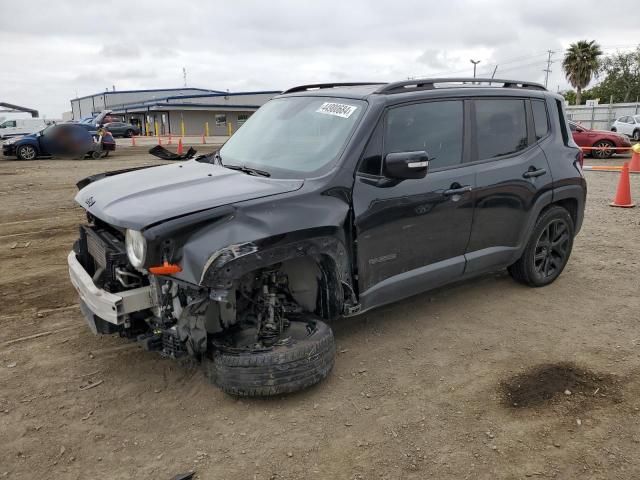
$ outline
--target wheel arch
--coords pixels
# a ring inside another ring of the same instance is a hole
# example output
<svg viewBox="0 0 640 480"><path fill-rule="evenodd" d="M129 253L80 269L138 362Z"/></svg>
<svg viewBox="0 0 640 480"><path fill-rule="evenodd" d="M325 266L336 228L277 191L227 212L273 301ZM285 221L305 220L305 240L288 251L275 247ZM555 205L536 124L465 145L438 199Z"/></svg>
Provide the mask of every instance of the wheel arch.
<svg viewBox="0 0 640 480"><path fill-rule="evenodd" d="M37 142L27 141L15 146L16 155L20 148L25 146L29 146L33 147L36 153L36 157L41 155L41 151Z"/></svg>
<svg viewBox="0 0 640 480"><path fill-rule="evenodd" d="M265 268L280 264L283 269L291 268L292 263L308 262L316 267L317 276L318 314L323 319L333 319L341 315L343 310L345 294L352 296L352 286L350 262L348 251L343 242L334 235L325 234L293 239L272 245L264 241L259 244L249 242L224 248L211 256L203 272L201 284L211 289L211 297L222 302L235 287L236 282L249 273ZM309 275L297 276L296 282L309 282ZM307 289L308 285L294 285L293 288Z"/></svg>

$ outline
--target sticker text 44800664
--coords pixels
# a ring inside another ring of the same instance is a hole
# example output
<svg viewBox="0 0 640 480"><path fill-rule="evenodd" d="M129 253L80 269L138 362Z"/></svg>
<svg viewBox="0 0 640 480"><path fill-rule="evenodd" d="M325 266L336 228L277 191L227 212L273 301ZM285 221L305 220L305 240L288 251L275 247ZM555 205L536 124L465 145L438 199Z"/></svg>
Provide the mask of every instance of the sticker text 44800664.
<svg viewBox="0 0 640 480"><path fill-rule="evenodd" d="M336 116L343 118L349 118L358 107L356 106L345 104L328 102L324 102L315 112L319 113Z"/></svg>

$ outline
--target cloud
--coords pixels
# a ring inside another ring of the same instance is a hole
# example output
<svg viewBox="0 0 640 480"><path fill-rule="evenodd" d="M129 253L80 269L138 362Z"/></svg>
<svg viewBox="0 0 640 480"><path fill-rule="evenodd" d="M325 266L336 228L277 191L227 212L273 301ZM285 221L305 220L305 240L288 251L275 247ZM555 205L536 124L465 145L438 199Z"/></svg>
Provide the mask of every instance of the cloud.
<svg viewBox="0 0 640 480"><path fill-rule="evenodd" d="M100 54L110 58L137 58L141 56L140 48L136 44L126 43L113 43L115 44L104 45L101 50Z"/></svg>

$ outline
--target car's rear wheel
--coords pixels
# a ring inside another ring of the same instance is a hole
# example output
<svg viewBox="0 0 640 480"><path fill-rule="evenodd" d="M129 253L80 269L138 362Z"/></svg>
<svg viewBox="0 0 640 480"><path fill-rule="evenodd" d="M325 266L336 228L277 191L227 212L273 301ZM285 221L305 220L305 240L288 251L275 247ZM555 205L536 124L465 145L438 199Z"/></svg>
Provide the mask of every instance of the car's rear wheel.
<svg viewBox="0 0 640 480"><path fill-rule="evenodd" d="M601 140L597 142L591 147L595 148L591 151L592 157L601 159L610 158L614 152L613 148L615 147L614 143L607 140Z"/></svg>
<svg viewBox="0 0 640 480"><path fill-rule="evenodd" d="M537 220L530 238L520 259L508 268L509 273L518 282L534 287L539 287L547 285L555 281L567 264L572 249L575 229L573 219L567 210L559 206L552 206L543 212Z"/></svg>
<svg viewBox="0 0 640 480"><path fill-rule="evenodd" d="M222 344L218 344L213 359L205 359L205 373L211 382L229 394L239 396L273 396L297 391L311 386L325 378L333 367L335 355L335 344L333 334L330 327L321 320L295 320L291 321L278 342L269 348L255 348L255 328L244 329L226 337Z"/></svg>
<svg viewBox="0 0 640 480"><path fill-rule="evenodd" d="M31 145L22 145L17 148L16 153L17 158L21 160L34 160L37 156L37 152L35 148Z"/></svg>
<svg viewBox="0 0 640 480"><path fill-rule="evenodd" d="M640 141L640 129L637 129L633 131L632 139L635 141Z"/></svg>
<svg viewBox="0 0 640 480"><path fill-rule="evenodd" d="M611 130L613 132L617 132L617 128L616 127L612 127Z"/></svg>
<svg viewBox="0 0 640 480"><path fill-rule="evenodd" d="M133 135L133 130L129 129L128 128L125 132L124 136L128 138L132 137Z"/></svg>

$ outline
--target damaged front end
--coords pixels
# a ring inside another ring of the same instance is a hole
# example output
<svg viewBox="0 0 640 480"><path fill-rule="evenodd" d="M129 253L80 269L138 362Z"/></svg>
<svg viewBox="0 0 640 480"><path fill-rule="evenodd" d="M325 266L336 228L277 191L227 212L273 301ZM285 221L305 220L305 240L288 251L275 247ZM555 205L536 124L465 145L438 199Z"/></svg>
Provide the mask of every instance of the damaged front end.
<svg viewBox="0 0 640 480"><path fill-rule="evenodd" d="M165 240L147 248L161 255L164 262L159 275L157 268L137 266L135 247L127 253L127 232L102 222L89 214L89 224L80 227L80 236L68 258L71 280L80 295L82 311L91 330L97 334L115 334L140 341L145 349L159 351L165 356L177 358L187 354L199 358L218 349L231 349L253 352L264 351L287 342L286 332L291 322L303 317L332 319L340 315L353 299L353 294L342 279L338 262L347 274L347 254L341 242L329 236L292 241L270 246L248 242L227 247L212 254L204 266L199 285L162 273L174 258L180 258L172 241Z"/></svg>
<svg viewBox="0 0 640 480"><path fill-rule="evenodd" d="M124 337L141 341L145 349L161 351L164 355L177 358L188 353L197 356L205 352L207 347L207 330L219 329L209 301L209 290L164 276L156 276L132 266L127 254L123 232L94 220L91 224L80 226L80 236L68 258L69 270L71 281L80 295L81 309L92 332L96 334L119 334Z"/></svg>

